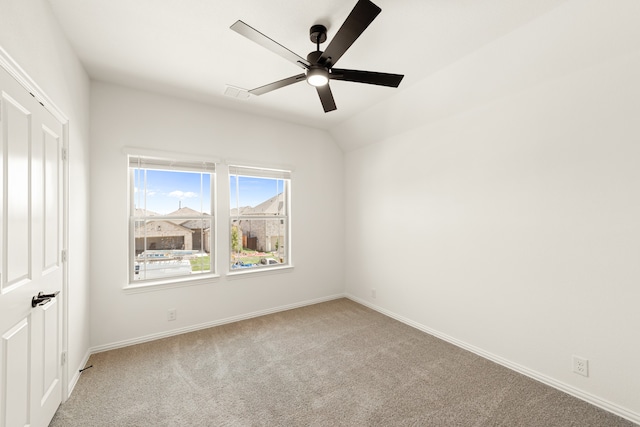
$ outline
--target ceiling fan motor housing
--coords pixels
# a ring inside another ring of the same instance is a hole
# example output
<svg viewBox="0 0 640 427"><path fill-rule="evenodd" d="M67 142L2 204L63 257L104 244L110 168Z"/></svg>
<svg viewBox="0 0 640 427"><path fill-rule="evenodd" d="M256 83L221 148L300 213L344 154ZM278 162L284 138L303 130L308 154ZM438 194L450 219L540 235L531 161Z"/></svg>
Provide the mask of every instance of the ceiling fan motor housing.
<svg viewBox="0 0 640 427"><path fill-rule="evenodd" d="M307 61L311 64L318 64L318 62L323 52L318 50L319 51L314 51L310 52L307 56Z"/></svg>

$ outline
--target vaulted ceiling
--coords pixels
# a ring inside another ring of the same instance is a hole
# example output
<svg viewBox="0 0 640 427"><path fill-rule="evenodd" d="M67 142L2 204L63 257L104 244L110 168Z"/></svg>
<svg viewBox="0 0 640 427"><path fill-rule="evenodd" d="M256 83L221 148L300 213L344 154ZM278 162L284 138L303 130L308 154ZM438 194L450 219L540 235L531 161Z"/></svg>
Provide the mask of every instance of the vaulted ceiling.
<svg viewBox="0 0 640 427"><path fill-rule="evenodd" d="M356 0L301 1L297 0L49 0L54 11L78 56L93 79L192 99L223 107L267 116L327 130L386 100L400 91L407 91L424 79L557 7L568 0L372 0L383 10L340 60L339 67L403 74L405 78L398 89L340 81L330 82L338 110L324 113L314 88L302 82L262 95L242 100L224 95L228 86L250 89L300 73L300 68L231 30L229 26L240 19L302 57L316 48L309 40L309 27L314 24L324 24L328 29L328 42L320 47L326 47L355 4Z"/></svg>

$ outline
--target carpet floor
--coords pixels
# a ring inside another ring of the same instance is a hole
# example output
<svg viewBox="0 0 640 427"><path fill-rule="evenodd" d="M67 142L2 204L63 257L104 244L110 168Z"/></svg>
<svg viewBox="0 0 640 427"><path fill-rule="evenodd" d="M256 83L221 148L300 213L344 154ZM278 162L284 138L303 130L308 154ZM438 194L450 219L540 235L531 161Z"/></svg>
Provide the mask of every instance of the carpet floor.
<svg viewBox="0 0 640 427"><path fill-rule="evenodd" d="M54 427L95 426L465 426L623 427L635 424L346 299L341 299L92 355L88 363L94 367L83 372L69 400L61 405L50 425Z"/></svg>

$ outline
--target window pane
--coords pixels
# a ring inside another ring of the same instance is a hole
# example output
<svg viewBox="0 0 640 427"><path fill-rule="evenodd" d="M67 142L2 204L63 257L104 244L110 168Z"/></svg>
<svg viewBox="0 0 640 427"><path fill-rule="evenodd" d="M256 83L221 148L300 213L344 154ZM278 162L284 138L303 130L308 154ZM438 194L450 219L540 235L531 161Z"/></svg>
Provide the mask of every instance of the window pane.
<svg viewBox="0 0 640 427"><path fill-rule="evenodd" d="M287 219L241 219L231 221L231 246L232 250L231 263L231 269L257 268L288 263L286 243Z"/></svg>
<svg viewBox="0 0 640 427"><path fill-rule="evenodd" d="M138 261L134 263L134 280L162 279L170 277L190 275L192 270L189 260L175 259L162 260L158 259L153 261L144 262Z"/></svg>
<svg viewBox="0 0 640 427"><path fill-rule="evenodd" d="M211 240L211 219L186 220L161 217L153 220L141 220L135 221L135 247L134 280L159 279L175 276L182 276L200 273L211 272L210 244Z"/></svg>
<svg viewBox="0 0 640 427"><path fill-rule="evenodd" d="M284 196L286 181L282 179L243 176L239 175L230 175L230 199L231 215L286 215L286 205Z"/></svg>
<svg viewBox="0 0 640 427"><path fill-rule="evenodd" d="M211 214L211 173L139 169L134 169L134 200L136 216L166 215L181 209L189 208L191 214Z"/></svg>

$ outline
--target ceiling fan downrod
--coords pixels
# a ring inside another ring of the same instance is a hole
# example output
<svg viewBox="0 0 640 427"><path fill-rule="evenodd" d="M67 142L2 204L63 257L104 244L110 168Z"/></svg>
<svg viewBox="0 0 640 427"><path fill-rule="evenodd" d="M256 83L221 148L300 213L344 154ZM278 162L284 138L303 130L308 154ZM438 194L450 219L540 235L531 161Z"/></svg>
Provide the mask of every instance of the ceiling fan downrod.
<svg viewBox="0 0 640 427"><path fill-rule="evenodd" d="M310 40L317 45L317 51L320 51L320 44L325 42L327 38L327 28L323 25L317 24L310 27Z"/></svg>

